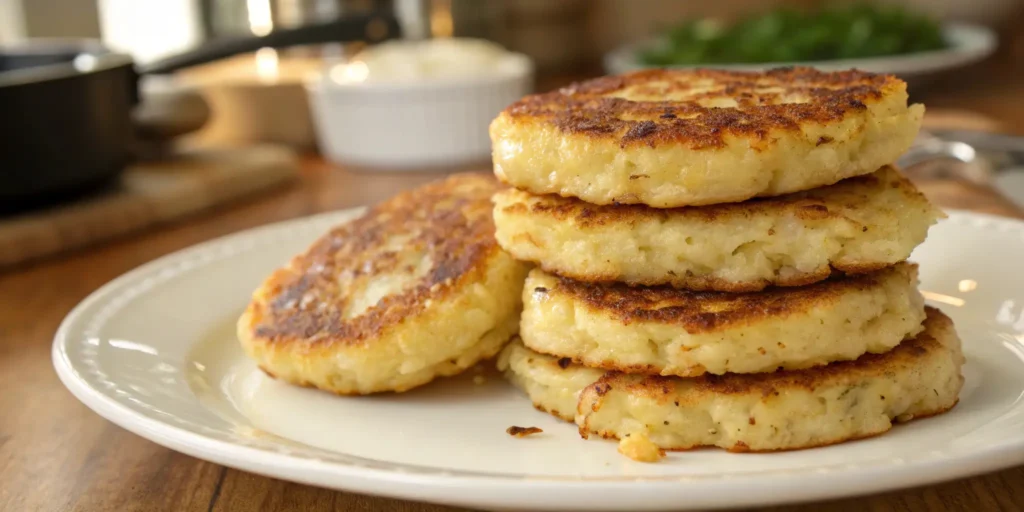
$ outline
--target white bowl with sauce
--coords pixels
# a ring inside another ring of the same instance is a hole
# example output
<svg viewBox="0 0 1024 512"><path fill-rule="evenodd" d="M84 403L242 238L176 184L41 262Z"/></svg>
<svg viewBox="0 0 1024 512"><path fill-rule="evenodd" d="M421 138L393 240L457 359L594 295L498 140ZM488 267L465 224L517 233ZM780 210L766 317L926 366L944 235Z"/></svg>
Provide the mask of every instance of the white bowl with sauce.
<svg viewBox="0 0 1024 512"><path fill-rule="evenodd" d="M320 149L327 159L338 164L384 169L405 170L461 166L489 162L491 149L488 124L504 108L530 92L533 86L533 64L527 56L507 51L491 42L469 39L435 39L422 41L393 41L370 48L349 61L329 67L307 83L312 114Z"/></svg>

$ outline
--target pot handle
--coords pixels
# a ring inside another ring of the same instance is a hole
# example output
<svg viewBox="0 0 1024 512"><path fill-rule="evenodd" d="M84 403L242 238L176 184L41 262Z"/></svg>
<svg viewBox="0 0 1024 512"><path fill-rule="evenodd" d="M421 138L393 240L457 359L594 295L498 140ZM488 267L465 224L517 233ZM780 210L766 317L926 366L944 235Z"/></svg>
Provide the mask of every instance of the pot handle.
<svg viewBox="0 0 1024 512"><path fill-rule="evenodd" d="M159 60L139 68L141 74L166 74L188 67L206 63L267 47L280 49L293 46L333 42L363 41L376 42L401 36L401 28L396 17L390 15L376 14L372 15L345 16L329 22L309 25L296 28L275 30L264 36L252 36L236 37L213 40L193 50Z"/></svg>

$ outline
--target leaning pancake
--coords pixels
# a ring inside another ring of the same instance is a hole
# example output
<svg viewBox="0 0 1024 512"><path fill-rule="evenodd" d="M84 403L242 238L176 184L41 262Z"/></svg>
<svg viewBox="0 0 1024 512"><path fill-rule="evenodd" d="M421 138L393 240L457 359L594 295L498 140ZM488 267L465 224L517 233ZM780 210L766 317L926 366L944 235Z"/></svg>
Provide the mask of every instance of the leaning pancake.
<svg viewBox="0 0 1024 512"><path fill-rule="evenodd" d="M893 423L946 412L956 404L963 381L961 370L963 362L959 339L951 321L939 311L929 307L924 331L885 354L866 354L859 359L806 370L744 375L707 376L688 379L609 372L583 389L579 383L594 378L592 370L533 352L516 341L505 349L499 360L505 370L539 408L562 411L569 401L564 396L579 395L575 420L583 436L596 435L613 438L642 433L663 449L687 449L711 445L734 451L768 451L816 447L880 434L890 429Z"/></svg>
<svg viewBox="0 0 1024 512"><path fill-rule="evenodd" d="M576 197L593 204L645 204L659 208L741 201L758 196L773 196L828 185L853 176L870 173L891 162L909 148L920 127L924 106L907 104L906 83L894 77L857 71L824 73L808 68L787 68L758 73L714 70L648 70L596 79L548 93L528 96L504 110L490 125L495 174L504 181L528 192Z"/></svg>
<svg viewBox="0 0 1024 512"><path fill-rule="evenodd" d="M919 333L924 316L924 301L917 288L917 266L907 262L869 274L834 278L803 287L770 289L752 293L693 292L666 287L634 288L618 284L588 284L560 278L534 268L526 280L520 335L530 349L590 366L621 371L690 377L705 374L770 372L780 368L801 369L837 361L855 359L865 353L886 352L906 338Z"/></svg>
<svg viewBox="0 0 1024 512"><path fill-rule="evenodd" d="M452 375L497 352L517 331L525 266L503 251L494 241L490 198L500 185L487 175L463 174L407 192L377 206L358 219L333 229L285 266L274 272L254 294L251 302L238 323L238 335L245 350L267 374L291 383L310 386L342 394L361 394L384 391L403 391L425 383L437 376Z"/></svg>
<svg viewBox="0 0 1024 512"><path fill-rule="evenodd" d="M655 209L639 205L595 206L576 199L550 195L538 196L510 188L495 195L494 215L498 242L517 259L538 263L544 269L562 276L588 282L611 281L640 285L666 284L691 290L754 291L770 286L801 286L824 279L834 272L856 273L876 270L906 259L927 236L928 228L944 215L891 166L872 174L848 179L830 186L773 198L754 199L747 202L671 209Z"/></svg>

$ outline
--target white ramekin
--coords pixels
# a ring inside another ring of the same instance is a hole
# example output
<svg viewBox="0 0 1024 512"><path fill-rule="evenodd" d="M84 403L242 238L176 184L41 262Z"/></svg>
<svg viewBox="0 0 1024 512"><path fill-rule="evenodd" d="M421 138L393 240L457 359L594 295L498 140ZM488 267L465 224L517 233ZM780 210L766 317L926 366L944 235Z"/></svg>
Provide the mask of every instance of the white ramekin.
<svg viewBox="0 0 1024 512"><path fill-rule="evenodd" d="M311 110L320 150L327 159L337 164L401 170L426 169L483 162L490 159L491 146L488 133L488 125L505 107L531 92L533 85L533 65L527 56L511 53L509 63L494 73L477 76L404 82L376 82L342 83L332 79L330 73L324 72L307 83Z"/></svg>

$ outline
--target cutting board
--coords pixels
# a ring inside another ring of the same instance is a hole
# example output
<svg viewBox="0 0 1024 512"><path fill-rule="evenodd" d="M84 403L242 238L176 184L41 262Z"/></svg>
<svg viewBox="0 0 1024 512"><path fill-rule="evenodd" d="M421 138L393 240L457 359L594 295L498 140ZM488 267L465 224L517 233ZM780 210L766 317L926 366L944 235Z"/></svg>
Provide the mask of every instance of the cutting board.
<svg viewBox="0 0 1024 512"><path fill-rule="evenodd" d="M10 217L0 217L0 268L6 267L106 240L186 217L257 192L284 185L298 175L298 158L291 150L274 144L231 148L199 148L180 150L159 160L138 163L125 170L119 181L108 189L75 201Z"/></svg>

